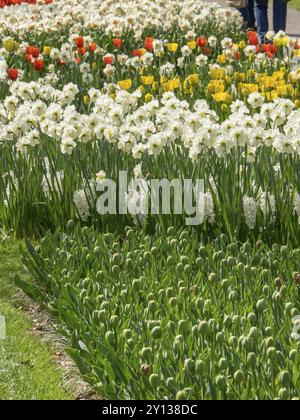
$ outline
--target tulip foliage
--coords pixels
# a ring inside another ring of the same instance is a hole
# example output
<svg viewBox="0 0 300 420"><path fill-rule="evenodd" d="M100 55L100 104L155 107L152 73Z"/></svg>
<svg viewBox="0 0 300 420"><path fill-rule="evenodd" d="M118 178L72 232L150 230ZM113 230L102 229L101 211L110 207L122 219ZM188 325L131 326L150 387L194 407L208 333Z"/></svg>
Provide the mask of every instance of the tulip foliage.
<svg viewBox="0 0 300 420"><path fill-rule="evenodd" d="M104 398L133 399L286 399L299 398L300 381L299 376L300 358L299 343L293 335L292 319L299 313L300 294L299 277L294 273L299 267L300 250L274 244L271 250L260 241L254 248L248 243L229 243L225 234L209 246L200 245L193 231L169 229L165 236L158 227L154 236L136 233L129 227L123 240L112 234L99 234L93 229L74 227L74 222L69 222L67 235L58 231L54 234L48 234L38 247L29 246L23 260L33 278L31 282L16 281L29 295L46 306L55 319L59 330L67 339L68 350L84 376Z"/></svg>

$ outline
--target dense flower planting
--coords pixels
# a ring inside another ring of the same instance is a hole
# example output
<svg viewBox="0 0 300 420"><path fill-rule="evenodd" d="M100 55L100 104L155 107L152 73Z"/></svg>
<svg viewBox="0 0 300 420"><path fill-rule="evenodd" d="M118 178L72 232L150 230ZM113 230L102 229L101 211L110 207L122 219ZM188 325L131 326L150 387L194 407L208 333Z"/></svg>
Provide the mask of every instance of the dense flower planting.
<svg viewBox="0 0 300 420"><path fill-rule="evenodd" d="M271 250L260 241L254 248L248 243L229 243L225 235L207 247L200 245L193 231L176 232L172 227L165 236L159 231L153 236L138 235L131 229L126 230L127 239L120 244L119 238L111 234L100 235L91 229L78 229L72 234L70 222L68 236L57 231L54 236L49 234L38 248L29 247L30 254L24 260L34 279L31 283L18 282L30 295L45 304L58 322L62 333L68 340L70 353L80 368L83 375L104 398L134 399L299 399L299 342L292 337L292 318L299 313L299 288L293 271L299 269L299 249L292 251L275 243Z"/></svg>
<svg viewBox="0 0 300 420"><path fill-rule="evenodd" d="M3 102L0 109L2 128L0 133L3 201L0 207L1 218L7 228L31 235L58 224L64 226L71 217L84 223L111 224L96 214L96 182L98 173L117 180L119 170L127 170L138 179L186 177L205 180L205 191L203 195L205 213L201 232L207 240L213 238L217 232L224 231L231 237L245 238L262 235L272 241L299 243L299 188L298 183L299 139L299 42L282 34L268 34L273 43L257 46L257 36L252 33L240 40L228 37L192 33L164 41L148 36L141 42L129 37L113 38L71 34L60 46L20 43L11 37L4 38L1 65ZM165 226L174 225L180 227L183 223L182 218L170 216L159 219ZM131 221L129 216L111 222L121 230ZM157 221L155 217L143 217L143 223L153 224Z"/></svg>

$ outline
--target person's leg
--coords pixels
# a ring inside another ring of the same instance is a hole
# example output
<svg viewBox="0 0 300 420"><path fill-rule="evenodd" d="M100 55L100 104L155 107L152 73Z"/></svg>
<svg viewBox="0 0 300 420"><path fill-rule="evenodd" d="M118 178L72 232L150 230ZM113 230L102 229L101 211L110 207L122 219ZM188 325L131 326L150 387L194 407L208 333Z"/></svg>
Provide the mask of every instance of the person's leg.
<svg viewBox="0 0 300 420"><path fill-rule="evenodd" d="M274 30L277 34L280 30L284 31L286 30L287 12L287 1L285 0L273 0L273 24Z"/></svg>
<svg viewBox="0 0 300 420"><path fill-rule="evenodd" d="M258 33L260 38L261 43L265 42L265 36L269 29L268 18L268 0L254 0L254 11L257 24Z"/></svg>
<svg viewBox="0 0 300 420"><path fill-rule="evenodd" d="M240 8L238 9L241 14L243 18L244 23L246 24L248 21L248 12L247 7L243 7L245 8Z"/></svg>
<svg viewBox="0 0 300 420"><path fill-rule="evenodd" d="M255 16L254 11L254 0L248 0L247 4L248 12L248 28L255 28L256 26Z"/></svg>

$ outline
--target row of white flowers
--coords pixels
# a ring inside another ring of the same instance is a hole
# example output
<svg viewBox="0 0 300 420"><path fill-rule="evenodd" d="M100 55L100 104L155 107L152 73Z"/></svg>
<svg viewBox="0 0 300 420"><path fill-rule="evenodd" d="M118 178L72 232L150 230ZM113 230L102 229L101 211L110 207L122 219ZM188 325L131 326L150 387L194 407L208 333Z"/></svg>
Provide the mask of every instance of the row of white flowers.
<svg viewBox="0 0 300 420"><path fill-rule="evenodd" d="M197 25L213 23L218 25L220 31L241 20L238 12L223 9L215 2L205 3L198 0L144 0L141 5L140 0L104 0L100 2L96 0L57 0L48 5L32 5L24 4L17 6L0 9L0 33L4 33L8 30L22 35L28 32L45 32L62 31L69 26L79 32L83 29L100 29L108 33L119 35L128 30L133 30L136 37L140 37L145 28L161 29L166 32L175 25L184 31L188 31Z"/></svg>

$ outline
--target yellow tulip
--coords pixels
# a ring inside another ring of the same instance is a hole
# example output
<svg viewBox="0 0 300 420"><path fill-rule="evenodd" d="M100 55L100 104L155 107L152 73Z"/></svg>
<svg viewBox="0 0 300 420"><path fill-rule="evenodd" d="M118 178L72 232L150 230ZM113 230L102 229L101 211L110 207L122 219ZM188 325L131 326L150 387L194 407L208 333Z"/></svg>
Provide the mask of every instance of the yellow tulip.
<svg viewBox="0 0 300 420"><path fill-rule="evenodd" d="M232 102L232 99L230 95L226 92L220 92L222 93L217 93L212 95L212 96L215 101L219 103L219 102L228 103L228 104Z"/></svg>
<svg viewBox="0 0 300 420"><path fill-rule="evenodd" d="M250 78L251 78L255 77L255 73L254 69L249 69L248 74Z"/></svg>
<svg viewBox="0 0 300 420"><path fill-rule="evenodd" d="M159 90L159 86L158 82L154 82L152 85L152 89L155 93L156 92Z"/></svg>
<svg viewBox="0 0 300 420"><path fill-rule="evenodd" d="M245 41L240 41L239 44L239 49L242 50L246 48L247 44L246 45Z"/></svg>
<svg viewBox="0 0 300 420"><path fill-rule="evenodd" d="M232 84L232 78L229 76L225 76L225 81L228 86Z"/></svg>
<svg viewBox="0 0 300 420"><path fill-rule="evenodd" d="M141 79L144 85L148 86L153 84L155 79L154 80L154 76L142 76Z"/></svg>
<svg viewBox="0 0 300 420"><path fill-rule="evenodd" d="M193 50L197 48L197 44L196 41L191 41L187 43L188 47Z"/></svg>
<svg viewBox="0 0 300 420"><path fill-rule="evenodd" d="M295 108L298 109L300 108L300 99L299 101L298 99L294 101Z"/></svg>
<svg viewBox="0 0 300 420"><path fill-rule="evenodd" d="M217 58L218 65L219 64L225 64L226 62L226 58L225 54L221 54L223 55L219 55Z"/></svg>
<svg viewBox="0 0 300 420"><path fill-rule="evenodd" d="M6 38L3 42L3 46L6 50L8 52L12 52L16 49L16 45L17 43L11 38Z"/></svg>
<svg viewBox="0 0 300 420"><path fill-rule="evenodd" d="M175 43L168 43L167 46L168 51L172 53L175 53L177 50L179 46L179 44Z"/></svg>
<svg viewBox="0 0 300 420"><path fill-rule="evenodd" d="M44 46L43 50L43 54L46 56L50 56L51 52L51 50L52 50L50 46Z"/></svg>
<svg viewBox="0 0 300 420"><path fill-rule="evenodd" d="M123 90L129 90L132 86L132 80L130 79L126 79L128 80L119 81L118 83L119 87Z"/></svg>
<svg viewBox="0 0 300 420"><path fill-rule="evenodd" d="M197 74L192 74L188 76L187 79L189 83L193 86L193 85L197 85L199 82L199 75Z"/></svg>
<svg viewBox="0 0 300 420"><path fill-rule="evenodd" d="M152 95L148 93L148 94L145 95L145 102L148 103L152 101L153 99L153 95Z"/></svg>
<svg viewBox="0 0 300 420"><path fill-rule="evenodd" d="M225 73L224 69L216 67L217 68L212 68L210 71L210 77L213 79L223 79L225 75Z"/></svg>
<svg viewBox="0 0 300 420"><path fill-rule="evenodd" d="M90 97L87 95L85 95L83 99L84 104L87 105L90 103Z"/></svg>

